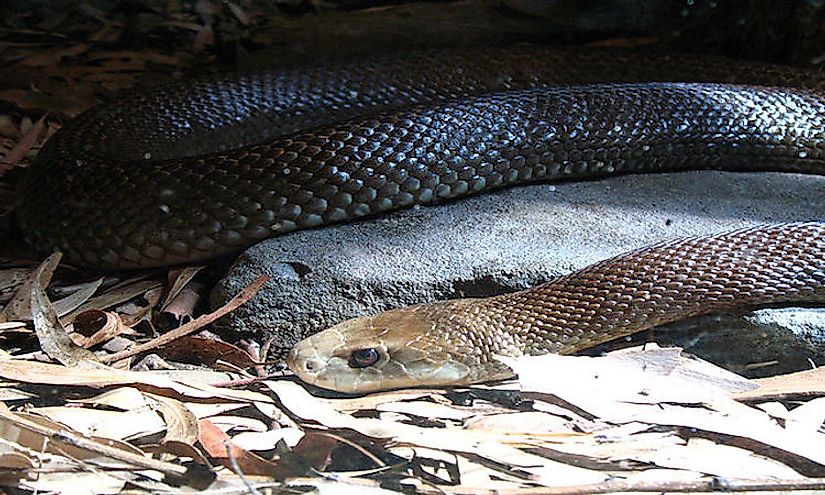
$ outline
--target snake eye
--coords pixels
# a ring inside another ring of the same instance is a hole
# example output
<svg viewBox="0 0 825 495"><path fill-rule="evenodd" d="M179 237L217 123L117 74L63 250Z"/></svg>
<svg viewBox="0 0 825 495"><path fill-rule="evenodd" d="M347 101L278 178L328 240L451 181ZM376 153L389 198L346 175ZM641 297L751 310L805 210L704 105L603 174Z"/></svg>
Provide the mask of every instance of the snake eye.
<svg viewBox="0 0 825 495"><path fill-rule="evenodd" d="M348 363L351 368L366 368L376 363L379 359L379 352L374 348L366 348L353 351L350 356L349 362Z"/></svg>

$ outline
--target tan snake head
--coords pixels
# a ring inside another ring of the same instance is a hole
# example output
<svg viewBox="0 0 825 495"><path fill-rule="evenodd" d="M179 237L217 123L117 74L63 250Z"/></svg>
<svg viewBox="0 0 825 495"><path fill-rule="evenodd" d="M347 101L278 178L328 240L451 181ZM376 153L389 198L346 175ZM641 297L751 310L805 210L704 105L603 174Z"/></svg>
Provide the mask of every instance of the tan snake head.
<svg viewBox="0 0 825 495"><path fill-rule="evenodd" d="M384 312L376 315L351 319L301 341L292 349L287 359L288 366L304 381L323 388L352 393L358 393L415 386L431 386L467 384L490 379L492 375L502 378L512 376L512 372L497 360L488 361L487 357L500 349L492 349L483 342L473 342L469 336L474 334L464 327L471 321L472 300L457 300L450 302L420 305Z"/></svg>

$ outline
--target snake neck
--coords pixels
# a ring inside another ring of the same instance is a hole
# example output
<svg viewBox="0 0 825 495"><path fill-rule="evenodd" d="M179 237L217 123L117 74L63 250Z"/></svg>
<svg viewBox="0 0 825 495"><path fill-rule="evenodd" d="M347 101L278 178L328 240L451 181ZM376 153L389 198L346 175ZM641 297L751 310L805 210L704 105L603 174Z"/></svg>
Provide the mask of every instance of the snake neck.
<svg viewBox="0 0 825 495"><path fill-rule="evenodd" d="M689 317L744 308L800 302L820 302L825 300L825 226L821 222L745 229L713 236L696 237L663 243L629 252L603 261L544 285L528 290L487 299L482 310L495 323L488 325L491 331L505 332L523 354L561 353L567 354L617 338Z"/></svg>
<svg viewBox="0 0 825 495"><path fill-rule="evenodd" d="M603 261L546 284L519 292L481 299L464 299L417 306L399 311L407 312L402 326L395 317L375 316L388 328L395 328L406 335L410 345L434 353L445 353L448 359L461 361L476 372L472 378L483 375L488 379L508 377L506 369L494 357L499 355L513 357L551 353L568 354L617 338L694 316L749 307L825 300L825 224L809 223L745 229L713 236L696 237L663 243L629 252Z"/></svg>

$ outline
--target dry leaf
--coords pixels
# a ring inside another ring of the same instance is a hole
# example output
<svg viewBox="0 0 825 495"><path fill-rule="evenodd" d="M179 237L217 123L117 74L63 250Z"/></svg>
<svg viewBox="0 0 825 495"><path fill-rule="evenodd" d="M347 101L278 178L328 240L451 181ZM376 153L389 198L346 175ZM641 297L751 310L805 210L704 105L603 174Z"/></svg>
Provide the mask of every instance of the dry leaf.
<svg viewBox="0 0 825 495"><path fill-rule="evenodd" d="M783 375L753 380L758 385L756 389L739 393L733 396L738 400L749 401L800 397L818 396L825 395L825 368L819 368Z"/></svg>
<svg viewBox="0 0 825 495"><path fill-rule="evenodd" d="M31 272L29 269L6 269L4 270L0 270L0 303L4 303L12 298L14 294L19 288L28 278Z"/></svg>
<svg viewBox="0 0 825 495"><path fill-rule="evenodd" d="M0 162L0 177L9 170L27 155L38 141L45 130L45 120L48 115L43 115L35 124L18 142L13 149L6 153Z"/></svg>
<svg viewBox="0 0 825 495"><path fill-rule="evenodd" d="M594 407L600 409L616 407L616 402L644 404L656 404L662 402L701 403L757 387L746 379L706 362L682 357L680 348L660 348L654 345L648 345L643 349L635 348L614 352L602 357L547 355L500 359L517 373L523 390L556 395L569 402L580 406L598 402ZM564 376L570 378L563 380L547 380L547 376ZM589 411L598 416L603 416L597 411Z"/></svg>
<svg viewBox="0 0 825 495"><path fill-rule="evenodd" d="M194 278L203 268L203 266L194 266L176 270L171 270L168 275L171 283L171 286L161 305L161 310L164 310L171 302Z"/></svg>
<svg viewBox="0 0 825 495"><path fill-rule="evenodd" d="M77 290L71 294L59 300L52 303L57 315L61 317L75 310L90 299L99 288L105 279L101 278L77 286Z"/></svg>
<svg viewBox="0 0 825 495"><path fill-rule="evenodd" d="M69 57L77 56L89 50L90 46L87 44L81 43L61 49L52 51L45 51L33 56L27 58L20 63L23 65L34 67L57 66L64 58Z"/></svg>
<svg viewBox="0 0 825 495"><path fill-rule="evenodd" d="M294 414L306 420L311 420L329 428L349 428L369 437L378 438L390 438L399 443L453 452L472 454L486 459L493 464L516 466L520 467L542 465L548 469L547 481L557 484L569 484L600 481L606 479L603 474L558 463L547 461L539 457L520 450L508 444L508 440L519 442L517 437L509 438L506 432L489 433L478 431L465 431L441 428L425 428L391 421L372 418L356 418L339 412L327 404L313 397L297 384L283 381L276 382L266 381L266 385L275 392L283 405Z"/></svg>
<svg viewBox="0 0 825 495"><path fill-rule="evenodd" d="M98 295L91 298L86 302L74 310L62 317L62 321L71 323L77 314L90 310L98 309L96 310L106 309L121 303L128 301L162 285L161 281L153 280L142 280L138 278L128 280L109 289Z"/></svg>
<svg viewBox="0 0 825 495"><path fill-rule="evenodd" d="M200 422L200 429L199 442L209 456L215 459L223 465L231 468L235 463L243 473L271 476L279 480L283 480L287 474L278 464L267 460L235 445L227 435L208 420L203 418Z"/></svg>
<svg viewBox="0 0 825 495"><path fill-rule="evenodd" d="M294 447L304 435L302 431L296 428L282 428L263 431L250 431L237 433L232 436L233 441L240 447L252 451L267 451L272 449L279 441L284 441L289 447Z"/></svg>
<svg viewBox="0 0 825 495"><path fill-rule="evenodd" d="M155 394L146 393L146 395L155 401L155 407L157 411L163 418L166 424L166 432L164 436L163 442L177 442L186 444L192 446L197 440L199 435L198 424L199 426L198 418L181 402L175 399L170 398Z"/></svg>
<svg viewBox="0 0 825 495"><path fill-rule="evenodd" d="M131 329L123 324L119 315L115 313L96 310L90 310L79 314L75 317L73 327L75 333L71 336L79 336L77 344L87 348L92 347L131 330Z"/></svg>
<svg viewBox="0 0 825 495"><path fill-rule="evenodd" d="M32 270L29 275L28 280L21 285L12 299L3 310L3 315L7 321L17 320L24 321L29 321L32 319L31 312L31 304L32 286L37 275L37 270ZM49 281L59 263L60 258L60 254L54 254L43 262L39 268L43 270L40 275L41 281Z"/></svg>
<svg viewBox="0 0 825 495"><path fill-rule="evenodd" d="M176 340L164 346L159 352L163 357L177 361L198 363L211 367L221 361L230 363L242 369L252 367L258 363L245 351L224 341L216 339L189 335Z"/></svg>
<svg viewBox="0 0 825 495"><path fill-rule="evenodd" d="M98 360L93 353L75 344L62 325L43 288L47 285L52 273L59 262L61 256L57 253L51 256L36 269L34 279L31 285L31 311L36 333L42 350L52 358L67 366L86 366Z"/></svg>
<svg viewBox="0 0 825 495"><path fill-rule="evenodd" d="M252 298L270 277L261 275L257 277L252 281L238 294L220 308L208 314L203 315L192 321L180 327L170 331L146 343L134 346L131 349L106 356L103 360L105 362L115 362L162 346L191 333L214 321L235 309L245 302Z"/></svg>
<svg viewBox="0 0 825 495"><path fill-rule="evenodd" d="M55 422L67 426L76 432L84 435L112 439L124 440L132 438L152 435L162 432L166 426L163 420L151 407L147 406L126 411L116 411L75 407L58 407L48 407L34 408L26 411L30 414L46 417Z"/></svg>
<svg viewBox="0 0 825 495"><path fill-rule="evenodd" d="M92 387L96 388L119 385L144 386L148 389L166 389L182 396L194 399L220 400L225 399L252 403L256 402L271 403L271 399L265 395L249 391L217 388L201 383L176 381L155 373L126 371L103 367L90 369L76 368L68 368L63 366L26 360L0 359L0 377L21 382L50 385Z"/></svg>

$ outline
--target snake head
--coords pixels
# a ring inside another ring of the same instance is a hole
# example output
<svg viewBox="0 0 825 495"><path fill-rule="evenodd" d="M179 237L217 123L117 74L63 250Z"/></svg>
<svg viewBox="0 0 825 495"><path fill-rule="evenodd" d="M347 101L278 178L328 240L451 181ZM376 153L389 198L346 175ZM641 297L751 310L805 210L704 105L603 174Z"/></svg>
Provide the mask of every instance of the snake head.
<svg viewBox="0 0 825 495"><path fill-rule="evenodd" d="M363 393L380 390L417 386L461 385L479 381L479 372L489 376L490 372L481 361L478 347L467 338L466 328L462 328L462 318L457 318L455 308L445 308L454 302L413 306L348 320L299 342L289 353L287 364L303 381L320 387L348 393ZM497 361L486 366L499 368L503 366ZM505 370L502 377L513 374Z"/></svg>

